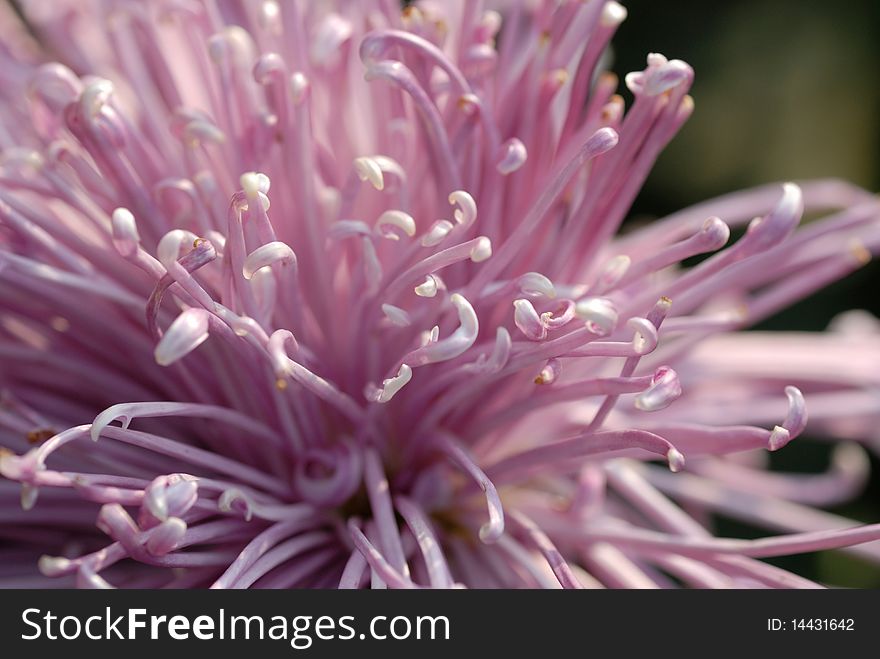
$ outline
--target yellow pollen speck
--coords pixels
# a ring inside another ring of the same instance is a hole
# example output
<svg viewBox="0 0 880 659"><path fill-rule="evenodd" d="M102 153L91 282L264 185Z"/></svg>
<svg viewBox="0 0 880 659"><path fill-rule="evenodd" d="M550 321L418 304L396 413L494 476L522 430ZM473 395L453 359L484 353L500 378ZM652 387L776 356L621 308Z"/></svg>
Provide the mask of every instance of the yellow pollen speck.
<svg viewBox="0 0 880 659"><path fill-rule="evenodd" d="M599 75L599 83L601 84L617 86L618 82L618 77L615 73L606 72Z"/></svg>
<svg viewBox="0 0 880 659"><path fill-rule="evenodd" d="M569 78L569 74L567 70L563 69L557 69L551 72L551 76L553 80L557 85L562 86L567 82Z"/></svg>
<svg viewBox="0 0 880 659"><path fill-rule="evenodd" d="M539 374L539 375L535 377L534 382L536 384L541 385L545 383L543 376Z"/></svg>
<svg viewBox="0 0 880 659"><path fill-rule="evenodd" d="M193 249L198 248L200 244L204 242L204 239L200 238L196 238L193 243Z"/></svg>
<svg viewBox="0 0 880 659"><path fill-rule="evenodd" d="M855 240L849 246L850 252L856 260L859 265L867 265L872 259L872 254L861 241Z"/></svg>
<svg viewBox="0 0 880 659"><path fill-rule="evenodd" d="M601 112L601 118L603 122L607 122L611 120L615 117L619 117L622 113L622 109L624 105L624 100L620 95L614 94L604 106Z"/></svg>
<svg viewBox="0 0 880 659"><path fill-rule="evenodd" d="M551 32L546 30L541 33L539 40L539 45L543 47L548 45L550 41L551 37Z"/></svg>
<svg viewBox="0 0 880 659"><path fill-rule="evenodd" d="M26 439L29 444L37 444L41 443L57 434L55 430L50 428L42 428L29 431L26 435Z"/></svg>
<svg viewBox="0 0 880 659"><path fill-rule="evenodd" d="M286 379L280 378L278 378L275 383L277 389L281 391L285 391L288 386L288 383Z"/></svg>
<svg viewBox="0 0 880 659"><path fill-rule="evenodd" d="M668 297L664 295L665 296L661 296L660 301L664 303L665 304L670 305L672 304L672 300Z"/></svg>

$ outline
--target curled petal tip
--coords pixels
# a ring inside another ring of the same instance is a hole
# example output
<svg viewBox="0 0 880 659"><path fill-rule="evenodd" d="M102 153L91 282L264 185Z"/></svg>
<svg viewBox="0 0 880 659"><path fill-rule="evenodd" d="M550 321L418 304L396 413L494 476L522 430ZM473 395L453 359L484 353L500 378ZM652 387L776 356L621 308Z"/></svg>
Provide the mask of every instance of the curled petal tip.
<svg viewBox="0 0 880 659"><path fill-rule="evenodd" d="M155 478L146 489L141 514L161 522L173 517L181 517L194 506L198 498L198 482L178 474L167 475Z"/></svg>
<svg viewBox="0 0 880 659"><path fill-rule="evenodd" d="M402 364L398 372L397 376L390 378L384 380L381 390L377 388L367 393L367 398L375 402L382 403L387 403L412 379L412 370L410 366L406 364Z"/></svg>
<svg viewBox="0 0 880 659"><path fill-rule="evenodd" d="M193 233L187 230L179 229L174 229L164 234L158 243L156 251L158 260L167 268L168 268L181 257L181 249L185 246L192 247L199 238Z"/></svg>
<svg viewBox="0 0 880 659"><path fill-rule="evenodd" d="M552 281L543 274L535 272L528 272L520 277L518 281L519 288L523 295L534 297L542 296L551 299L556 298L556 292Z"/></svg>
<svg viewBox="0 0 880 659"><path fill-rule="evenodd" d="M286 266L290 265L297 266L297 258L295 253L290 246L283 242L279 241L272 241L257 248L246 257L242 270L242 274L246 280L251 280L259 269L276 264Z"/></svg>
<svg viewBox="0 0 880 659"><path fill-rule="evenodd" d="M660 53L650 53L647 58L647 68L642 71L632 72L626 75L625 80L627 87L635 94L641 94L649 97L658 96L680 85L693 79L693 69L686 63L680 60L669 60Z"/></svg>
<svg viewBox="0 0 880 659"><path fill-rule="evenodd" d="M253 516L253 512L252 505L248 497L241 491L235 488L224 490L218 500L217 506L220 511L225 513L234 512L240 513L246 521L250 521Z"/></svg>
<svg viewBox="0 0 880 659"><path fill-rule="evenodd" d="M359 157L354 159L353 164L356 173L360 180L365 182L367 181L377 190L382 191L385 185L383 173L378 163L375 159L367 157Z"/></svg>
<svg viewBox="0 0 880 659"><path fill-rule="evenodd" d="M787 386L784 391L788 399L789 409L783 425L791 435L792 439L801 434L806 426L808 418L804 396L798 388L793 386Z"/></svg>
<svg viewBox="0 0 880 659"><path fill-rule="evenodd" d="M427 275L424 282L414 288L415 294L420 297L432 298L436 296L439 286L436 276L431 275Z"/></svg>
<svg viewBox="0 0 880 659"><path fill-rule="evenodd" d="M547 330L539 315L530 301L526 299L518 299L513 302L514 310L514 322L518 329L529 339L533 341L540 341L545 339L547 335Z"/></svg>
<svg viewBox="0 0 880 659"><path fill-rule="evenodd" d="M633 349L637 355L645 355L651 353L657 346L659 339L657 327L646 318L639 317L635 317L627 320L627 326L634 331L632 342Z"/></svg>
<svg viewBox="0 0 880 659"><path fill-rule="evenodd" d="M752 221L742 242L749 246L752 252L764 251L773 247L787 238L794 230L802 217L804 210L803 196L800 187L793 183L785 183L783 187L783 195L770 213L763 217Z"/></svg>
<svg viewBox="0 0 880 659"><path fill-rule="evenodd" d="M467 192L463 190L456 190L449 195L448 200L451 205L457 206L454 212L454 218L457 223L466 227L471 225L477 219L477 208L476 203L472 196Z"/></svg>
<svg viewBox="0 0 880 659"><path fill-rule="evenodd" d="M199 346L208 338L209 312L200 308L189 308L182 312L175 320L160 340L154 352L156 362L162 366L167 366L177 361Z"/></svg>
<svg viewBox="0 0 880 659"><path fill-rule="evenodd" d="M413 237L416 232L416 224L414 219L409 214L399 210L389 210L382 213L375 225L386 238L397 239L397 235L388 230L392 227L399 230L409 237Z"/></svg>
<svg viewBox="0 0 880 659"><path fill-rule="evenodd" d="M496 336L492 351L488 358L484 362L480 363L479 369L486 373L496 373L502 369L508 361L512 344L510 334L507 329L503 327L499 327L496 331Z"/></svg>
<svg viewBox="0 0 880 659"><path fill-rule="evenodd" d="M98 441L102 431L114 421L119 420L123 429L127 429L130 423L131 419L128 415L122 412L121 409L124 405L115 405L105 410L98 415L91 424L90 433L90 437L94 442Z"/></svg>
<svg viewBox="0 0 880 659"><path fill-rule="evenodd" d="M767 446L770 451L775 451L785 446L792 439L791 435L787 429L781 426L775 426L769 435Z"/></svg>
<svg viewBox="0 0 880 659"><path fill-rule="evenodd" d="M677 373L672 369L666 366L661 366L654 374L651 385L635 398L635 405L638 410L649 412L657 411L667 407L681 396L682 391Z"/></svg>
<svg viewBox="0 0 880 659"><path fill-rule="evenodd" d="M525 145L517 138L511 138L502 144L496 157L496 170L503 175L511 174L523 166L527 159L527 151Z"/></svg>
<svg viewBox="0 0 880 659"><path fill-rule="evenodd" d="M693 76L693 71L689 65L680 60L672 60L660 66L648 76L644 90L647 95L651 96L655 96L672 89Z"/></svg>
<svg viewBox="0 0 880 659"><path fill-rule="evenodd" d="M603 335L609 334L613 331L617 324L618 318L618 313L613 303L608 298L593 297L580 299L576 304L575 311L576 315L581 319L585 321L587 327L591 332Z"/></svg>
<svg viewBox="0 0 880 659"><path fill-rule="evenodd" d="M413 351L406 356L404 361L413 366L421 366L431 363L449 360L461 355L473 345L479 333L479 322L475 311L467 299L459 293L450 296L449 300L457 312L460 326L444 339L432 341Z"/></svg>

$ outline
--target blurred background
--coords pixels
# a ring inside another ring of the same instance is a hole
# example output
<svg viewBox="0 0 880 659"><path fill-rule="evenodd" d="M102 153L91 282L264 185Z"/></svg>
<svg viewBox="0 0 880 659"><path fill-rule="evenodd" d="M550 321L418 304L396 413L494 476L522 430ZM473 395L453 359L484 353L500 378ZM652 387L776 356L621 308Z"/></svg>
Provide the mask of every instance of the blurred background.
<svg viewBox="0 0 880 659"><path fill-rule="evenodd" d="M768 182L820 177L840 177L876 192L880 188L880 0L848 0L841 2L790 0L735 0L712 2L701 0L621 0L630 13L615 37L613 70L622 78L627 72L644 69L646 53L653 51L689 62L697 73L692 92L696 112L660 158L633 209L631 221L646 221L720 194ZM865 308L880 316L880 262L875 261L842 281L761 324L756 330L823 330L833 315L850 308ZM853 587L880 588L880 568L836 552L827 552L772 561L807 577ZM823 471L828 462L828 445L805 436L789 449L772 454L774 466L789 471ZM873 457L873 479L860 499L832 511L865 522L880 522L880 461ZM755 538L767 532L719 519L720 534Z"/></svg>

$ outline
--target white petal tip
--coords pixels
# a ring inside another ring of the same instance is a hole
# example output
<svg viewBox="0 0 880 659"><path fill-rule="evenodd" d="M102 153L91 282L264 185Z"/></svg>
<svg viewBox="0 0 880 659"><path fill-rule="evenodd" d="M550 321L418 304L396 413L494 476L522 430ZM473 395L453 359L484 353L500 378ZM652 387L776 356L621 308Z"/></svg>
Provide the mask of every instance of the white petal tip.
<svg viewBox="0 0 880 659"><path fill-rule="evenodd" d="M606 3L602 10L600 21L603 27L615 27L621 24L626 18L628 14L627 10L624 6L617 2L612 1Z"/></svg>
<svg viewBox="0 0 880 659"><path fill-rule="evenodd" d="M784 447L790 441L791 436L788 430L781 426L775 426L770 434L767 445L770 451L775 451Z"/></svg>
<svg viewBox="0 0 880 659"><path fill-rule="evenodd" d="M494 526L486 522L479 530L479 539L485 544L492 544L498 541L503 533L503 527Z"/></svg>
<svg viewBox="0 0 880 659"><path fill-rule="evenodd" d="M670 471L676 473L682 470L685 465L685 458L683 454L675 448L672 448L668 450L666 455L667 461Z"/></svg>
<svg viewBox="0 0 880 659"><path fill-rule="evenodd" d="M190 308L180 314L162 337L155 349L154 354L156 363L162 366L169 366L189 353L203 343L208 337L208 311L198 308Z"/></svg>
<svg viewBox="0 0 880 659"><path fill-rule="evenodd" d="M392 233L388 233L386 227L390 228L393 227L398 229L408 237L413 237L416 232L416 224L414 219L409 214L399 210L388 210L383 213L377 221L376 226L382 231L384 236L395 240L399 237Z"/></svg>
<svg viewBox="0 0 880 659"><path fill-rule="evenodd" d="M411 323L410 314L405 310L390 304L382 304L381 307L384 314L390 323L399 327L408 327Z"/></svg>
<svg viewBox="0 0 880 659"><path fill-rule="evenodd" d="M575 312L578 317L584 321L587 327L591 332L603 335L607 335L613 331L617 324L618 318L618 313L613 303L609 300L605 298L594 297L592 298L585 298L577 302Z"/></svg>
<svg viewBox="0 0 880 659"><path fill-rule="evenodd" d="M544 275L536 272L530 272L523 275L519 278L519 286L520 290L524 295L535 297L542 296L551 299L555 298L557 294L552 281Z"/></svg>
<svg viewBox="0 0 880 659"><path fill-rule="evenodd" d="M428 275L423 283L415 287L414 290L415 294L420 297L432 298L436 296L438 289L438 284L436 279L433 275Z"/></svg>
<svg viewBox="0 0 880 659"><path fill-rule="evenodd" d="M368 157L359 157L354 160L353 164L356 174L362 182L369 182L376 190L381 191L384 189L384 176L379 164L375 159Z"/></svg>
<svg viewBox="0 0 880 659"><path fill-rule="evenodd" d="M484 236L482 236L476 239L476 241L470 253L471 262L478 263L484 261L490 258L492 254L492 247L490 239Z"/></svg>
<svg viewBox="0 0 880 659"><path fill-rule="evenodd" d="M475 201L469 193L463 190L456 190L449 195L448 200L450 204L458 207L454 212L454 217L457 223L466 226L468 226L474 222L477 216L477 209Z"/></svg>
<svg viewBox="0 0 880 659"><path fill-rule="evenodd" d="M406 364L402 364L398 372L397 376L383 380L383 385L381 389L376 388L367 394L368 399L378 403L387 403L412 379L412 370L410 366Z"/></svg>

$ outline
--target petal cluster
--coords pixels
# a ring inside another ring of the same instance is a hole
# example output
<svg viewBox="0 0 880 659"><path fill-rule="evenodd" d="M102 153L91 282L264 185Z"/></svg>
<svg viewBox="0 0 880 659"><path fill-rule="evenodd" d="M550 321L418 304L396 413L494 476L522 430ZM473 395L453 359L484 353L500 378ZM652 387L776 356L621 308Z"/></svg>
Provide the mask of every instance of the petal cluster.
<svg viewBox="0 0 880 659"><path fill-rule="evenodd" d="M851 311L819 335L739 332L864 264L880 247L880 204L872 194L835 180L774 184L713 200L634 230L620 229L656 158L693 112L691 67L656 53L623 81L632 101L627 108L615 76L603 70L610 40L627 11L615 1L414 3L400 12L392 2L150 2L21 2L27 28L6 8L0 13L0 519L0 585L41 586L47 579L84 587L658 587L815 587L759 558L838 548L880 561L880 525L860 525L820 510L857 493L867 474L867 450L880 447L880 324L865 314ZM827 474L805 476L766 471L765 453L785 448L804 432L838 441ZM753 541L713 537L712 513L736 517L779 534ZM805 211L822 219L800 226Z"/></svg>

